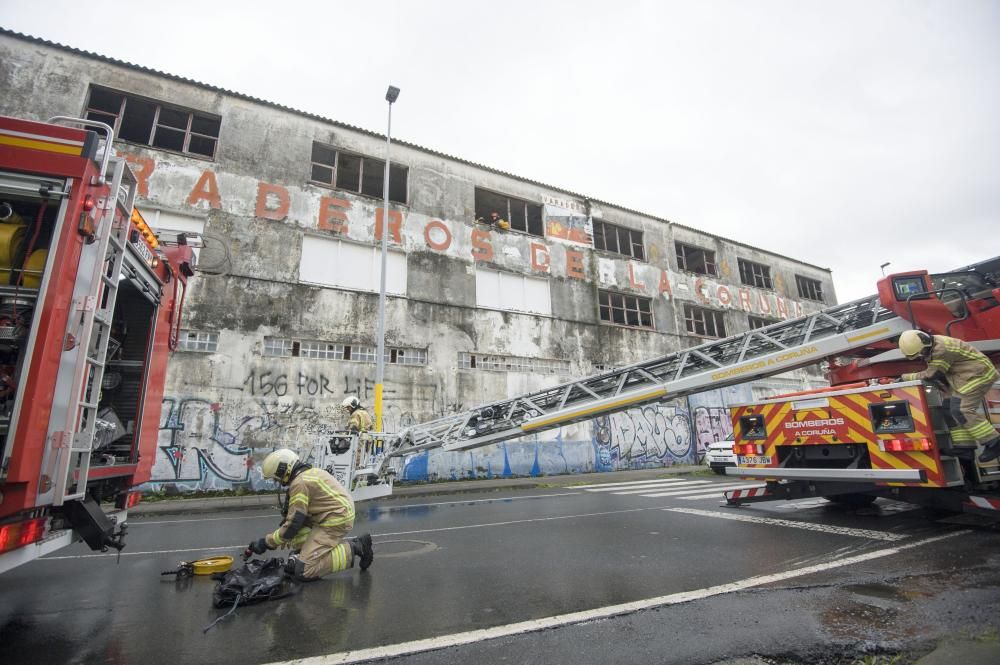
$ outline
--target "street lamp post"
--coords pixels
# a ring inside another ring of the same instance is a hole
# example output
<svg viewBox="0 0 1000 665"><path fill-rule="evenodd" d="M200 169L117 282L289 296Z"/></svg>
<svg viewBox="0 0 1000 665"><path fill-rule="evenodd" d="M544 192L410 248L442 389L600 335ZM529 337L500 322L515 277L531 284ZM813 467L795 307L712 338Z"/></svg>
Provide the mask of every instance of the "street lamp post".
<svg viewBox="0 0 1000 665"><path fill-rule="evenodd" d="M385 315L387 260L389 228L389 191L390 169L391 125L391 115L392 105L398 97L400 89L390 85L387 90L385 98L388 103L388 113L385 164L383 188L383 210L381 230L381 272L379 298L377 316L377 340L376 363L375 398L374 410L375 414L375 430L383 433L383 388L385 365Z"/></svg>

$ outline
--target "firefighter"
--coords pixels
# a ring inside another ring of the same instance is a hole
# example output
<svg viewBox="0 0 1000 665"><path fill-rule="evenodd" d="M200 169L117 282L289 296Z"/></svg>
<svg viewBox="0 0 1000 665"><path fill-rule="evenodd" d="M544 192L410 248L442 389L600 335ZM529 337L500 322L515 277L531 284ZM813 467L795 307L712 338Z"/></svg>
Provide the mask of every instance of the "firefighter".
<svg viewBox="0 0 1000 665"><path fill-rule="evenodd" d="M286 502L287 510L283 521L275 531L250 543L246 551L258 554L281 547L294 550L285 563L285 573L300 581L316 580L330 573L352 568L356 559L360 559L360 570L367 570L373 562L374 555L371 536L367 534L352 538L344 537L353 527L355 516L354 502L347 490L328 472L302 462L293 450L281 449L268 454L262 465L263 476L277 481L287 487Z"/></svg>
<svg viewBox="0 0 1000 665"><path fill-rule="evenodd" d="M981 414L980 409L986 394L1000 376L988 357L964 341L951 337L939 335L930 335L922 331L908 330L901 335L898 342L900 349L908 359L924 358L928 367L920 372L904 374L902 380L930 380L940 373L947 383L949 391L959 397L959 412L956 416L960 426L952 429L951 434L953 443L958 446L974 447L982 444L985 448L979 458L981 462L988 462L1000 457L1000 437L990 421Z"/></svg>
<svg viewBox="0 0 1000 665"><path fill-rule="evenodd" d="M361 404L359 400L356 396L349 396L343 400L341 407L350 417L347 427L348 430L363 433L370 431L373 425L373 421L370 415Z"/></svg>

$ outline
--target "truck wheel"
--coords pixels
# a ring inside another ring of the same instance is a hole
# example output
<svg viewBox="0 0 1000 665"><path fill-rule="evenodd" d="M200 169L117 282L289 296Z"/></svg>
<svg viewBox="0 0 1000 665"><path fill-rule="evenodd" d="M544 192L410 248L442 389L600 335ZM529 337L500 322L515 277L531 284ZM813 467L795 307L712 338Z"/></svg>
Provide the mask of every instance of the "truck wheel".
<svg viewBox="0 0 1000 665"><path fill-rule="evenodd" d="M857 509L867 507L873 504L877 498L873 495L860 493L848 493L844 494L834 495L823 497L831 502L848 508Z"/></svg>

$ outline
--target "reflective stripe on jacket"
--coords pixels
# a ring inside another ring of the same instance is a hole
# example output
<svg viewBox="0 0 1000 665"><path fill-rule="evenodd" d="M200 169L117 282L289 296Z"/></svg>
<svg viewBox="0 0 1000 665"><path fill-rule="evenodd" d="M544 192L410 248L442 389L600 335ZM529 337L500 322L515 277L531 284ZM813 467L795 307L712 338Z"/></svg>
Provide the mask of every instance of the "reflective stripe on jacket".
<svg viewBox="0 0 1000 665"><path fill-rule="evenodd" d="M927 369L921 372L904 374L903 380L922 380L929 379L939 372L944 374L952 390L959 394L967 394L978 389L985 389L997 381L1000 376L988 357L964 341L946 336L934 335L931 352L927 360Z"/></svg>
<svg viewBox="0 0 1000 665"><path fill-rule="evenodd" d="M348 492L336 478L323 469L311 468L295 476L288 488L288 511L285 519L277 529L266 537L269 546L276 547L288 544L296 534L289 531L295 530L293 524L297 512L306 515L305 525L315 528L351 525L355 518L355 508L353 500Z"/></svg>

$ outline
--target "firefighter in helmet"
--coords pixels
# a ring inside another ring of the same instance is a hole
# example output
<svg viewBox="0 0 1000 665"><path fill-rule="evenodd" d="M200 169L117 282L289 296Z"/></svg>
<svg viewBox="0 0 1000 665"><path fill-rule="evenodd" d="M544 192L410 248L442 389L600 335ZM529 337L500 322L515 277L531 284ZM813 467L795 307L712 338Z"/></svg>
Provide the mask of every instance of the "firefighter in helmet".
<svg viewBox="0 0 1000 665"><path fill-rule="evenodd" d="M341 406L344 411L349 415L348 430L363 433L370 431L373 425L373 421L370 415L361 404L359 400L356 396L349 396L342 401Z"/></svg>
<svg viewBox="0 0 1000 665"><path fill-rule="evenodd" d="M931 335L919 330L908 330L901 335L897 344L907 359L924 358L928 367L920 372L904 374L901 378L905 381L933 379L938 374L942 375L951 393L959 398L959 412L956 416L960 426L951 430L952 441L957 446L975 447L982 444L985 448L979 458L981 462L988 462L1000 457L1000 437L991 422L981 414L981 406L986 394L998 379L1000 375L988 357L964 341L947 336Z"/></svg>
<svg viewBox="0 0 1000 665"><path fill-rule="evenodd" d="M287 510L283 521L275 531L250 543L247 550L257 554L280 547L294 550L286 562L285 572L294 578L302 581L318 579L330 573L354 567L355 559L360 559L360 567L363 572L372 564L374 555L371 536L345 537L354 525L355 509L352 497L336 478L326 471L302 462L293 450L279 449L269 454L261 464L264 478L274 479L287 488L286 501Z"/></svg>

